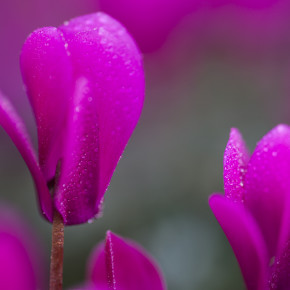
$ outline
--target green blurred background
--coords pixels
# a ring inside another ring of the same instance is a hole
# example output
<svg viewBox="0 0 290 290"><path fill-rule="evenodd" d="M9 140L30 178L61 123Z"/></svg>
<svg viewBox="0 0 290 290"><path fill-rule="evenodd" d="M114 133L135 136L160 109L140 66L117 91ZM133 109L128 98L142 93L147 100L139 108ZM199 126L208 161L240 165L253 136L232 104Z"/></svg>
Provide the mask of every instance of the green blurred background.
<svg viewBox="0 0 290 290"><path fill-rule="evenodd" d="M288 123L289 88L288 83L289 69L288 42L283 33L274 45L267 37L269 30L258 44L249 42L245 47L241 46L234 26L230 32L232 18L230 9L226 18L219 17L224 23L224 30L217 27L216 23L209 24L210 17L195 13L183 19L172 30L165 43L153 52L144 54L144 63L146 75L146 99L141 119L117 167L105 197L103 217L90 224L66 227L65 234L64 288L82 283L85 278L86 262L94 246L103 239L108 229L120 235L137 241L152 254L161 266L170 290L213 289L244 289L243 281L233 253L223 233L208 206L208 196L214 192L223 192L223 154L230 128L235 127L240 129L251 150L255 148L256 142L278 123ZM37 27L51 25L55 26L72 17L99 10L98 1L39 1L1 0L0 7L0 88L13 102L26 123L36 146L36 132L32 113L23 90L18 64L19 53L27 35ZM43 240L43 249L49 262L51 225L41 218L38 211L32 180L24 162L4 131L0 129L0 186L1 201L8 203L19 210ZM283 28L287 31L290 19L285 19ZM214 7L219 12L224 8ZM265 40L272 43L263 45ZM260 13L257 9L250 13ZM257 29L257 38L261 35ZM273 27L269 23L266 28Z"/></svg>

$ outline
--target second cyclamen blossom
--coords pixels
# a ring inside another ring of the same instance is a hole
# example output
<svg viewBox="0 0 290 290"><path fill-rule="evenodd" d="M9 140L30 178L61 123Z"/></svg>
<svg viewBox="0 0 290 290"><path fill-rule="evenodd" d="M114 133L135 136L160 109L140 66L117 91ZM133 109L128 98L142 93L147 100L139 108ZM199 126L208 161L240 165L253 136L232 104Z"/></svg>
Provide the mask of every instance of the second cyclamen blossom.
<svg viewBox="0 0 290 290"><path fill-rule="evenodd" d="M0 95L0 122L15 143L27 164L35 181L41 208L45 217L51 221L54 207L62 214L65 224L76 224L86 222L96 216L99 212L103 197L118 161L136 125L142 110L144 95L144 77L141 54L129 34L117 21L102 13L97 13L76 18L57 28L47 27L36 30L26 40L21 53L21 70L36 120L38 136L39 158L39 166L35 157L22 122L6 99ZM51 194L46 184L54 188Z"/></svg>
<svg viewBox="0 0 290 290"><path fill-rule="evenodd" d="M224 180L225 196L214 194L209 201L212 210L225 233L235 253L248 289L260 290L269 289L290 289L290 193L289 188L290 160L290 127L285 125L279 125L262 138L251 157L238 130L232 129L229 141L226 148L224 158Z"/></svg>

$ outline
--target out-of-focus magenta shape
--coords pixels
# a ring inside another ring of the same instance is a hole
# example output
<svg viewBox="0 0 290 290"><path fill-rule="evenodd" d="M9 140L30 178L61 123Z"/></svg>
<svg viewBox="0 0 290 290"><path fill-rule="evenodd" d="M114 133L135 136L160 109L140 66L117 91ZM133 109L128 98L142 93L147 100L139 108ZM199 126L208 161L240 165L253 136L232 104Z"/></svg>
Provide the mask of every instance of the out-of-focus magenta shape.
<svg viewBox="0 0 290 290"><path fill-rule="evenodd" d="M192 13L191 18L199 18L201 13L208 12L208 19L205 23L201 23L198 30L202 33L208 27L214 31L222 29L224 24L222 15L217 21L222 23L215 23L216 17L219 17L219 12L211 8L220 8L225 7L226 12L232 8L234 14L236 9L241 10L242 18L241 21L246 21L243 15L245 11L245 18L249 13L249 17L254 22L255 14L260 17L260 10L270 8L280 0L141 0L137 1L133 0L99 0L100 9L111 15L123 23L136 40L143 52L152 52L161 47L170 33L181 20L188 15ZM231 29L231 22L226 27L228 31L233 31L236 29L243 29L243 27L239 27L240 21L233 20L234 27ZM251 24L251 28L255 30L261 27L256 28L254 23ZM245 31L246 35L252 34L249 30ZM235 15L226 15L230 17L235 17ZM259 18L255 21L259 24ZM209 35L214 39L215 35ZM238 20L241 15L237 15ZM249 26L247 23L242 24ZM214 25L218 25L217 29ZM210 30L208 33L211 34ZM212 42L211 38L209 41Z"/></svg>
<svg viewBox="0 0 290 290"><path fill-rule="evenodd" d="M105 242L97 246L92 255L90 260L88 272L88 282L93 284L98 289L133 290L164 290L166 287L163 277L157 265L153 260L140 246L133 242L122 238L108 230Z"/></svg>
<svg viewBox="0 0 290 290"><path fill-rule="evenodd" d="M132 38L121 24L104 13L96 13L73 19L58 28L47 27L36 30L28 38L23 47L20 60L21 70L31 104L35 115L38 133L39 165L36 159L22 123L5 98L0 95L0 122L15 143L27 164L34 178L43 214L51 221L54 207L59 211L67 225L83 223L95 217L99 212L103 197L119 159L140 117L144 99L144 76L141 55ZM45 183L55 185L52 198Z"/></svg>
<svg viewBox="0 0 290 290"><path fill-rule="evenodd" d="M202 5L203 1L199 0L142 0L138 1L132 0L121 0L117 1L113 0L99 0L101 9L107 13L108 13L123 23L130 32L133 35L143 52L151 52L159 48L163 43L174 26L186 15L196 10Z"/></svg>
<svg viewBox="0 0 290 290"><path fill-rule="evenodd" d="M218 6L231 4L238 5L250 8L263 8L267 7L280 0L209 0L209 3L214 6Z"/></svg>
<svg viewBox="0 0 290 290"><path fill-rule="evenodd" d="M44 271L43 262L40 255L39 246L33 235L27 225L23 223L22 219L12 211L5 206L1 205L0 210L0 289L15 290L30 290L43 289L43 275Z"/></svg>
<svg viewBox="0 0 290 290"><path fill-rule="evenodd" d="M207 20L202 26L203 34L201 34L202 42L207 46L203 49L209 49L215 51L223 51L224 54L233 55L242 59L249 59L253 61L267 61L287 58L289 47L289 36L288 32L290 28L289 16L290 6L290 2L287 0L250 1L252 0L224 0L219 1L211 0L211 3L220 3L208 11Z"/></svg>
<svg viewBox="0 0 290 290"><path fill-rule="evenodd" d="M224 158L224 181L225 195L214 194L210 198L209 203L211 208L227 237L237 258L246 284L248 289L290 289L290 184L290 127L286 125L279 125L261 139L251 157L241 136L237 129L232 129L228 143L226 147Z"/></svg>

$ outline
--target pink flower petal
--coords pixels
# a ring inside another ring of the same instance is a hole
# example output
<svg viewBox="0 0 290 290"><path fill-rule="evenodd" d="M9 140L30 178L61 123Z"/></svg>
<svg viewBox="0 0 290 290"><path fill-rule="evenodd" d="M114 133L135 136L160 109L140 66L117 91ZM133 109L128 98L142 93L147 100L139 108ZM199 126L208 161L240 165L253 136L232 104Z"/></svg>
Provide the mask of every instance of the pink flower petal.
<svg viewBox="0 0 290 290"><path fill-rule="evenodd" d="M22 222L24 221L6 206L0 206L0 289L17 290L24 290L43 289L43 278L44 270L42 256L39 250L39 243L31 232L27 225Z"/></svg>
<svg viewBox="0 0 290 290"><path fill-rule="evenodd" d="M99 121L100 179L100 191L106 190L114 170L121 155L139 119L143 105L144 99L144 74L142 64L142 57L130 35L119 23L107 15L102 13L98 13L76 18L60 28L63 31L68 43L68 48L71 53L75 77L84 77L88 80L92 96L96 98L96 109Z"/></svg>
<svg viewBox="0 0 290 290"><path fill-rule="evenodd" d="M0 93L0 123L11 139L19 151L27 165L32 175L37 190L40 207L43 214L49 221L52 221L52 200L43 175L41 171L37 162L33 148L26 132L25 126L20 118L16 113L14 109L8 100Z"/></svg>
<svg viewBox="0 0 290 290"><path fill-rule="evenodd" d="M98 201L100 169L99 164L99 130L98 126L99 122L96 110L96 98L94 98L88 86L88 82L84 78L78 80L76 86L76 92L72 102L70 116L68 120L68 134L66 138L64 156L61 163L59 183L57 185L55 195L55 203L56 207L64 219L65 224L76 224L85 222L94 217L99 211L99 205Z"/></svg>
<svg viewBox="0 0 290 290"><path fill-rule="evenodd" d="M268 262L269 258L267 255L266 246L261 233L255 221L249 213L243 206L242 204L236 203L221 195L215 194L209 198L209 204L215 216L227 237L230 243L238 261L246 284L248 289L259 290L265 289Z"/></svg>
<svg viewBox="0 0 290 290"><path fill-rule="evenodd" d="M0 233L0 288L3 289L12 289L10 290L26 289L28 290L37 289L36 284L36 278L33 272L32 266L27 253L21 242L14 236L8 233Z"/></svg>
<svg viewBox="0 0 290 290"><path fill-rule="evenodd" d="M284 207L284 213L281 225L281 230L278 245L278 249L275 258L274 263L271 270L270 289L290 289L290 195L288 191L287 200Z"/></svg>
<svg viewBox="0 0 290 290"><path fill-rule="evenodd" d="M40 165L45 175L47 181L54 177L57 163L61 155L61 135L65 125L65 119L69 102L71 98L73 89L72 74L72 68L66 43L62 33L58 29L51 27L46 27L34 31L28 38L23 46L20 60L20 64L24 82L26 85L28 95L35 114L38 132L39 157Z"/></svg>
<svg viewBox="0 0 290 290"><path fill-rule="evenodd" d="M286 201L286 197L289 193L290 183L289 175L290 169L290 127L285 125L279 125L262 138L258 144L248 164L248 171L245 178L245 205L251 212L257 221L261 229L268 247L270 255L274 256L277 250L277 246L278 238L280 233L282 216L284 212L284 206Z"/></svg>
<svg viewBox="0 0 290 290"><path fill-rule="evenodd" d="M63 33L72 62L74 79L76 83L84 79L86 83L82 89L76 84L74 106L79 105L79 113L75 109L73 117L74 124L69 124L72 119L68 120L68 129L63 159L63 163L59 185L56 195L56 206L62 214L66 224L74 224L84 222L98 214L100 205L115 168L140 116L144 98L144 78L141 55L131 37L119 23L103 13L97 13L76 18L65 24L59 28ZM75 186L80 186L79 192ZM65 191L68 185L70 190ZM84 155L85 151L89 154Z"/></svg>
<svg viewBox="0 0 290 290"><path fill-rule="evenodd" d="M94 266L92 268L90 276L96 285L104 281L104 272L102 268L106 267L107 279L110 289L121 290L157 290L166 289L162 276L156 265L144 250L132 242L123 239L109 231L107 234L105 248L97 248L96 252L97 254Z"/></svg>
<svg viewBox="0 0 290 290"><path fill-rule="evenodd" d="M271 289L278 289L285 290L290 289L290 238L288 238L287 242L284 246L284 248L280 256L275 257L274 265L272 267L271 275L269 281L270 290Z"/></svg>
<svg viewBox="0 0 290 290"><path fill-rule="evenodd" d="M247 165L250 157L245 143L240 133L237 129L233 128L230 133L230 137L225 150L224 157L224 185L225 195L234 201L243 202L244 196L244 179L247 168Z"/></svg>

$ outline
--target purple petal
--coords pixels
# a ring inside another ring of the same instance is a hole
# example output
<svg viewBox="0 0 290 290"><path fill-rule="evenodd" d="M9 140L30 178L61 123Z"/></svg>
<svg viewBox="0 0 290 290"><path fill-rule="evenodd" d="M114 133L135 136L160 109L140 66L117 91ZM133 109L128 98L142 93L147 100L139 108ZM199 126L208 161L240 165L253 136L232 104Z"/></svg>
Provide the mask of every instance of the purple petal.
<svg viewBox="0 0 290 290"><path fill-rule="evenodd" d="M57 28L47 27L34 31L28 38L23 46L20 61L21 70L24 82L26 85L28 95L35 114L38 132L39 157L40 165L44 173L47 181L54 177L57 163L61 154L61 136L64 125L68 104L71 97L73 88L72 77L72 68L66 43L62 33Z"/></svg>
<svg viewBox="0 0 290 290"><path fill-rule="evenodd" d="M0 93L0 123L11 139L19 151L27 165L32 175L37 190L39 202L43 215L50 221L52 221L52 200L43 175L41 171L37 162L33 148L26 132L25 126L20 118L16 113L14 109L8 100Z"/></svg>
<svg viewBox="0 0 290 290"><path fill-rule="evenodd" d="M74 111L73 115L68 122L68 130L61 171L61 177L56 195L56 206L63 216L66 224L74 224L84 222L98 214L103 197L119 159L135 127L140 116L144 97L144 79L141 56L134 42L124 28L117 22L102 12L76 18L59 28L63 33L67 43L67 48L71 56L74 78L77 83L74 102L74 106L79 105L79 111ZM74 124L69 124L73 118Z"/></svg>
<svg viewBox="0 0 290 290"><path fill-rule="evenodd" d="M0 289L25 289L29 290L33 289L37 289L36 284L36 277L34 276L33 269L26 251L21 242L14 236L8 233L0 233Z"/></svg>
<svg viewBox="0 0 290 290"><path fill-rule="evenodd" d="M269 283L270 289L274 289L285 290L290 289L290 239L288 236L288 239L281 253L282 254L275 257L274 265L272 267L271 275L269 281Z"/></svg>
<svg viewBox="0 0 290 290"><path fill-rule="evenodd" d="M71 53L75 77L84 77L88 80L91 91L92 97L96 98L96 110L99 118L100 174L100 190L105 191L119 159L135 127L140 116L143 105L144 97L144 76L141 55L131 37L124 28L115 20L103 13L98 13L76 18L60 28L63 31L68 43L68 48ZM100 201L103 196L99 196Z"/></svg>
<svg viewBox="0 0 290 290"><path fill-rule="evenodd" d="M209 204L215 216L227 237L239 263L244 279L248 289L265 289L268 262L269 258L267 255L266 246L261 233L255 221L249 213L243 206L242 204L236 203L221 195L215 194L209 198Z"/></svg>
<svg viewBox="0 0 290 290"><path fill-rule="evenodd" d="M289 194L290 182L289 176L290 168L290 127L285 125L279 125L262 138L258 144L248 164L248 171L245 178L245 205L251 212L256 219L261 229L266 241L270 255L274 256L276 252L277 244L281 226L281 222L287 195Z"/></svg>
<svg viewBox="0 0 290 290"><path fill-rule="evenodd" d="M90 276L93 281L97 284L104 281L104 276L102 268L106 266L107 278L110 289L121 290L136 290L134 289L143 290L157 290L166 289L165 283L159 270L156 265L144 250L130 241L125 240L114 234L109 231L106 238L106 244L104 249L100 248L97 249L97 254L99 250L100 256L97 256L93 267L91 267L92 271ZM98 272L101 271L101 276Z"/></svg>
<svg viewBox="0 0 290 290"><path fill-rule="evenodd" d="M244 179L249 159L249 155L248 150L244 141L240 133L236 128L231 129L229 140L226 147L224 155L224 185L225 195L234 201L243 202L244 196Z"/></svg>
<svg viewBox="0 0 290 290"><path fill-rule="evenodd" d="M279 239L277 252L275 258L274 263L271 270L270 289L290 289L290 196L289 191L287 197L287 202L285 203L283 219L281 225L281 230Z"/></svg>
<svg viewBox="0 0 290 290"><path fill-rule="evenodd" d="M15 213L5 207L1 206L0 209L0 289L18 290L19 289L26 290L43 289L43 275L44 271L42 257L41 253L39 251L39 244L27 226Z"/></svg>
<svg viewBox="0 0 290 290"><path fill-rule="evenodd" d="M76 224L85 222L95 216L98 211L99 202L97 203L99 184L98 180L99 176L99 139L98 116L96 113L96 98L93 98L85 78L77 80L75 95L72 102L71 109L68 120L68 135L66 136L65 153L61 163L60 173L60 177L55 195L55 203L56 207L63 217L65 224Z"/></svg>

